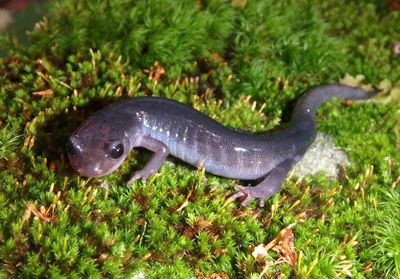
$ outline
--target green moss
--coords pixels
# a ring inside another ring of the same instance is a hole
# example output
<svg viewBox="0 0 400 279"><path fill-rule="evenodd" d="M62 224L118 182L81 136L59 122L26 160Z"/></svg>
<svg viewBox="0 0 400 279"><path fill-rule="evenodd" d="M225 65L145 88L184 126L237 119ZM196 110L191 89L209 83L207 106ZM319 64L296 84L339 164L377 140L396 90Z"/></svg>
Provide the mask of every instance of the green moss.
<svg viewBox="0 0 400 279"><path fill-rule="evenodd" d="M73 172L64 153L63 144L74 129L95 111L123 97L143 95L160 95L188 103L227 125L256 132L268 130L289 119L293 102L305 89L317 84L336 81L346 73L363 75L374 84L387 77L394 85L398 81L399 61L390 52L390 44L399 30L399 12L390 11L376 1L361 1L349 4L344 1L244 1L243 8L232 6L230 1L202 1L184 2L177 6L175 1L57 1L51 2L49 19L41 22L31 34L31 46L26 49L15 48L0 63L0 254L0 275L30 278L53 277L127 277L142 272L149 278L172 277L177 278L224 273L232 277L258 278L263 271L268 276L331 278L335 277L376 278L385 275L395 277L398 272L397 246L381 243L395 243L398 229L392 217L397 205L397 196L383 194L396 192L399 176L400 119L398 104L379 105L364 103L343 107L338 101L323 105L318 114L319 129L332 135L337 143L348 153L353 163L338 179L329 181L323 174L298 180L293 178L286 180L282 191L267 201L264 209L257 208L254 202L245 208L226 200L234 191L235 182L204 173L171 159L145 185L138 181L131 187L125 186L130 175L147 161L149 153L134 151L116 172L103 178L80 178ZM286 264L264 268L268 262L279 258L273 251L264 259L255 260L251 254L257 245L271 241L277 233L288 225L294 225L295 248L298 253L297 265L293 268Z"/></svg>
<svg viewBox="0 0 400 279"><path fill-rule="evenodd" d="M400 249L399 245L400 229L400 225L398 219L395 215L399 208L400 204L400 200L399 191L387 189L383 191L387 197L381 205L379 212L381 221L371 232L375 234L378 241L375 245L373 250L374 256L373 258L377 265L385 271L385 275L389 278L396 278L400 276L400 255L399 253Z"/></svg>
<svg viewBox="0 0 400 279"><path fill-rule="evenodd" d="M18 129L17 128L13 128L8 125L7 125L0 129L0 160L10 160L11 156L13 156L19 144L19 141L21 137L18 133Z"/></svg>

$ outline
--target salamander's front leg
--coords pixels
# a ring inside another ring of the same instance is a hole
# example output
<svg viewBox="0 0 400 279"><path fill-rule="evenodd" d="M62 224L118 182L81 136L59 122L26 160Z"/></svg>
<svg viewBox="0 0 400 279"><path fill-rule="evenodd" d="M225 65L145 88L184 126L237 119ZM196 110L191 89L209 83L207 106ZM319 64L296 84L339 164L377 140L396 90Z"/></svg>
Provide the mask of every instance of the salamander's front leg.
<svg viewBox="0 0 400 279"><path fill-rule="evenodd" d="M290 159L284 161L278 165L257 185L248 187L237 185L236 188L239 192L232 196L231 199L235 200L241 197L246 196L245 200L241 204L245 207L250 201L253 198L259 199L259 203L260 207L263 207L265 198L270 197L279 190L283 181L286 177L288 173L291 169L294 162L295 161Z"/></svg>
<svg viewBox="0 0 400 279"><path fill-rule="evenodd" d="M150 159L146 164L141 170L135 172L134 176L128 181L128 186L138 179L141 179L144 183L148 177L154 173L157 172L165 160L169 153L169 150L167 146L161 142L155 139L148 136L144 136L139 143L138 147L142 147L151 151L154 153Z"/></svg>

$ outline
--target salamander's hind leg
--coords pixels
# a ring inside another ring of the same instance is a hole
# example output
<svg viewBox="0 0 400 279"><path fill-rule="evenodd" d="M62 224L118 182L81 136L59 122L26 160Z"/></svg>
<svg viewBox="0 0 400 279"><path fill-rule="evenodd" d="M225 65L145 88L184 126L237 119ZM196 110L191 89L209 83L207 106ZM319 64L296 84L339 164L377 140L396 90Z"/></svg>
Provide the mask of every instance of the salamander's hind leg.
<svg viewBox="0 0 400 279"><path fill-rule="evenodd" d="M263 207L265 198L267 198L271 196L279 190L283 181L293 166L294 160L290 159L284 161L275 167L260 183L255 186L245 187L246 186L237 185L236 188L239 192L235 194L229 199L235 200L241 197L246 196L245 200L241 203L244 207L250 202L252 198L259 199L259 203L260 207Z"/></svg>
<svg viewBox="0 0 400 279"><path fill-rule="evenodd" d="M140 141L139 146L148 149L154 153L143 169L136 171L134 175L128 182L128 186L138 179L141 179L144 183L148 177L154 173L158 171L158 170L166 159L169 153L169 150L167 146L161 142L148 136L144 136Z"/></svg>

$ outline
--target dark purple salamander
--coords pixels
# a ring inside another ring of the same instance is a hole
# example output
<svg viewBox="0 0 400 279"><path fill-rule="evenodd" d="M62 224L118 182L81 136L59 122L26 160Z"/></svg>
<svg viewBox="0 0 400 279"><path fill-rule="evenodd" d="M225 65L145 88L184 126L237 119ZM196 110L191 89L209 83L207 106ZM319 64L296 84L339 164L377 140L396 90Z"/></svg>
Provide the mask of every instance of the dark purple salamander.
<svg viewBox="0 0 400 279"><path fill-rule="evenodd" d="M103 176L112 172L119 167L131 149L139 146L155 152L148 163L129 180L128 186L138 179L143 181L158 170L169 154L195 166L203 165L206 171L224 177L243 180L262 180L258 185L251 187L237 186L238 193L231 198L235 199L246 196L242 204L246 206L252 198L259 199L260 206L264 206L264 199L272 195L279 190L281 184L294 164L299 161L314 139L316 131L315 124L316 109L330 98L353 99L366 99L374 95L366 92L361 89L343 85L333 84L312 88L300 98L294 110L290 126L281 131L260 135L251 134L226 127L187 105L175 101L157 97L141 97L121 100L98 112L74 132L67 143L67 151L73 168L81 175L91 177Z"/></svg>

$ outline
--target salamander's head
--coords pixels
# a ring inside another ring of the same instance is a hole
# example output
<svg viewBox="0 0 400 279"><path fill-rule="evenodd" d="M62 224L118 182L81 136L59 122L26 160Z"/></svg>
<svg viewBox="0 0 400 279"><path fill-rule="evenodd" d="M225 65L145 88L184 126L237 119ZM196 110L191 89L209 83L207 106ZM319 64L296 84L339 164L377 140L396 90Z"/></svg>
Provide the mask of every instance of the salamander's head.
<svg viewBox="0 0 400 279"><path fill-rule="evenodd" d="M123 128L122 122L116 117L110 118L101 117L101 115L95 115L79 128L73 134L66 143L66 148L71 165L80 175L88 177L97 177L106 175L112 172L120 166L131 149L130 139ZM125 117L125 126L127 120Z"/></svg>

